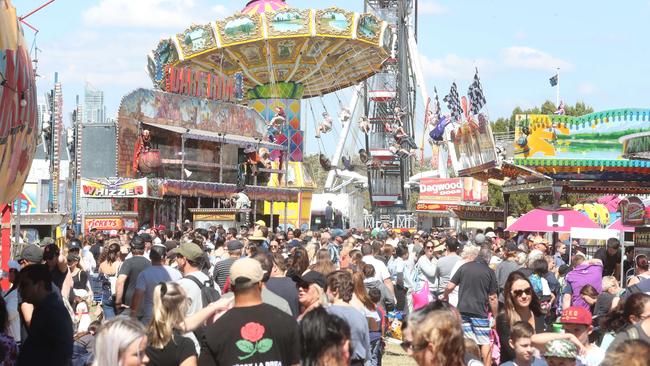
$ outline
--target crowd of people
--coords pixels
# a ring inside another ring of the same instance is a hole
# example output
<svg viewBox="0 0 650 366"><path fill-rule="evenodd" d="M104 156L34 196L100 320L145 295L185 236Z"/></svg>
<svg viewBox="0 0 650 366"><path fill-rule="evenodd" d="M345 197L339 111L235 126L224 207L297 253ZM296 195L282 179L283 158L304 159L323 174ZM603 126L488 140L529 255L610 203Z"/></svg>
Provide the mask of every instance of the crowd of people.
<svg viewBox="0 0 650 366"><path fill-rule="evenodd" d="M251 228L193 228L189 223L172 231L162 226L133 232L92 232L80 237L69 231L62 249L47 238L40 243L27 245L9 266L7 276L11 285L0 301L0 357L3 365L282 365L326 366L333 365L381 365L387 341L397 342L418 365L648 365L650 361L650 272L646 255L635 256L614 238L592 255L577 242L550 243L539 233L508 233L499 228L469 233L444 230L396 232L385 226L369 230L272 231L260 220ZM622 272L626 283L618 284Z"/></svg>

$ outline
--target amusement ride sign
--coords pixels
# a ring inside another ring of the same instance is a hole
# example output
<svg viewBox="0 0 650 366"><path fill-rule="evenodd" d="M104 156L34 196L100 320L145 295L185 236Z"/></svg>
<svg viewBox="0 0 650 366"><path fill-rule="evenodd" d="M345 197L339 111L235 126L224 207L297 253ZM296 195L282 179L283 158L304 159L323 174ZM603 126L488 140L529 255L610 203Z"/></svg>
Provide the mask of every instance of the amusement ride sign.
<svg viewBox="0 0 650 366"><path fill-rule="evenodd" d="M148 188L146 178L140 179L106 178L104 179L82 179L81 184L81 197L88 198L147 198Z"/></svg>
<svg viewBox="0 0 650 366"><path fill-rule="evenodd" d="M167 66L165 74L166 80L165 91L172 93L180 94L193 97L236 102L235 101L243 98L243 79L241 73L236 74L235 77L227 77L220 75L194 69L187 67L181 67Z"/></svg>

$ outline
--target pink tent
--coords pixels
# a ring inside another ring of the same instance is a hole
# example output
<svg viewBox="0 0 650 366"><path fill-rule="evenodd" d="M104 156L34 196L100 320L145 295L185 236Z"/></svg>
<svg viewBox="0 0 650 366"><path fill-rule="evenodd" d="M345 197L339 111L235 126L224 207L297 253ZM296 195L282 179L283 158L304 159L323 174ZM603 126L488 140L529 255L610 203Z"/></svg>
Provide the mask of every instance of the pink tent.
<svg viewBox="0 0 650 366"><path fill-rule="evenodd" d="M519 231L546 232L569 232L573 227L582 228L600 228L595 222L591 221L588 217L577 211L570 209L562 208L554 210L538 208L530 211L518 219L505 230L512 231L510 232Z"/></svg>
<svg viewBox="0 0 650 366"><path fill-rule="evenodd" d="M621 231L626 232L633 232L635 231L635 227L631 226L624 226L622 223L621 219L619 218L607 227L607 229L612 229Z"/></svg>

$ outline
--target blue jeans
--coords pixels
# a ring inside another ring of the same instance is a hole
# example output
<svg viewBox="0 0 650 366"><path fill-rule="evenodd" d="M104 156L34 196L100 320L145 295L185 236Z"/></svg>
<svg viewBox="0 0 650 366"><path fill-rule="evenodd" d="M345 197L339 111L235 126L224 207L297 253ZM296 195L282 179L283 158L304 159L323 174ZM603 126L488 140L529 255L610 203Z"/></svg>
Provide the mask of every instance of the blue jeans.
<svg viewBox="0 0 650 366"><path fill-rule="evenodd" d="M115 317L116 316L115 312L114 301L111 297L111 299L107 301L102 301L102 305L103 315L104 319L111 319Z"/></svg>
<svg viewBox="0 0 650 366"><path fill-rule="evenodd" d="M380 338L370 342L371 354L370 359L366 360L364 366L381 366L383 349L382 339Z"/></svg>

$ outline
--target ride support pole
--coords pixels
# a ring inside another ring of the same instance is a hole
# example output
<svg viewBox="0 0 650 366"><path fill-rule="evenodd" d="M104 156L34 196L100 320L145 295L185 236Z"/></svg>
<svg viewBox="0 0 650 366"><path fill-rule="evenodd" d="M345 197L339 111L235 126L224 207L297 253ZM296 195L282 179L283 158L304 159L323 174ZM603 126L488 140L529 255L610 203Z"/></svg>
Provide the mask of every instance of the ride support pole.
<svg viewBox="0 0 650 366"><path fill-rule="evenodd" d="M0 210L2 214L1 239L1 268L4 273L8 272L8 263L10 259L11 253L11 207L8 203L4 205L0 206ZM4 277L0 283L3 290L7 290L9 287L9 282L7 277Z"/></svg>

